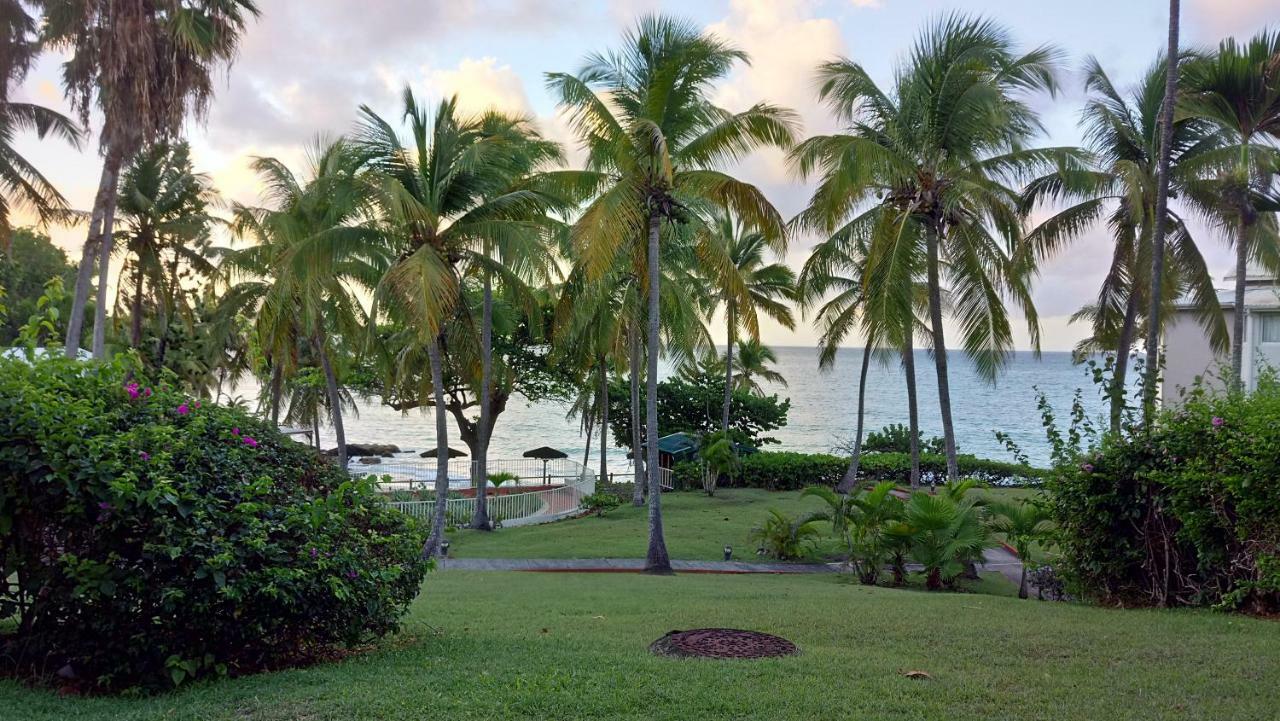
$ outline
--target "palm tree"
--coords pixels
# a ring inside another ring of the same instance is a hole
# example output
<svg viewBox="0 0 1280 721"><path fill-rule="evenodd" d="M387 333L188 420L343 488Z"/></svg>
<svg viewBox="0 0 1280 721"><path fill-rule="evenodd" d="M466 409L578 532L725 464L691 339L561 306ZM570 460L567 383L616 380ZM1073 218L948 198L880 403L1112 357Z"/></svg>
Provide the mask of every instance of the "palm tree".
<svg viewBox="0 0 1280 721"><path fill-rule="evenodd" d="M1053 256L1100 221L1104 221L1114 240L1111 262L1096 301L1075 316L1091 322L1094 333L1078 350L1087 351L1109 350L1115 353L1114 371L1108 389L1111 433L1119 433L1126 402L1126 382L1131 348L1147 318L1155 244L1162 139L1166 62L1158 59L1129 97L1120 93L1097 59L1089 58L1085 67L1085 89L1090 95L1082 115L1091 156L1088 163L1073 163L1029 182L1023 194L1023 210L1028 213L1039 203L1073 201L1029 231L1025 248L1035 264ZM1163 227L1168 228L1165 245L1172 254L1168 269L1162 267L1161 304L1168 304L1187 293L1195 301L1199 317L1215 348L1226 349L1227 335L1210 272L1185 219L1166 206ZM1174 121L1168 143L1170 158L1167 174L1169 189L1177 197L1190 197L1202 164L1220 145L1208 123L1189 117Z"/></svg>
<svg viewBox="0 0 1280 721"><path fill-rule="evenodd" d="M9 88L22 82L41 47L37 34L36 22L28 13L22 0L0 0L0 252L9 252L11 240L10 215L15 208L33 210L43 223L65 217L69 209L63 196L34 166L16 151L14 144L17 133L34 131L40 139L54 134L75 146L80 144L82 132L72 121L61 114L37 104L10 101Z"/></svg>
<svg viewBox="0 0 1280 721"><path fill-rule="evenodd" d="M1223 40L1215 54L1192 61L1187 68L1187 90L1181 112L1211 122L1224 136L1224 146L1206 165L1205 170L1214 174L1215 186L1213 191L1232 230L1236 254L1232 337L1231 342L1232 384L1239 389L1243 382L1244 305L1248 259L1259 254L1257 228L1263 214L1259 212L1259 197L1273 194L1274 173L1280 166L1280 152L1264 138L1280 139L1280 31L1263 30L1243 46L1231 38ZM1170 45L1177 46L1177 0L1171 0ZM1274 236L1274 225L1265 223L1264 230Z"/></svg>
<svg viewBox="0 0 1280 721"><path fill-rule="evenodd" d="M764 394L764 390L757 378L765 382L785 387L787 383L783 375L769 367L778 363L777 353L770 347L762 344L759 339L754 337L738 341L738 353L732 364L737 374L735 379L727 374L727 378L732 378L734 390L745 390L760 395Z"/></svg>
<svg viewBox="0 0 1280 721"><path fill-rule="evenodd" d="M214 91L213 74L216 67L231 62L249 17L259 14L254 0L37 0L44 10L44 40L69 54L62 73L66 92L85 127L92 109L100 110L104 116L99 148L104 160L83 252L69 320L66 347L68 358L77 354L94 259L98 259L99 269L92 352L97 359L105 357L106 304L117 184L121 168L146 144L170 138L180 132L187 115L205 116Z"/></svg>
<svg viewBox="0 0 1280 721"><path fill-rule="evenodd" d="M649 492L649 544L645 570L667 574L671 568L663 537L658 464L657 367L660 350L660 297L663 221L668 221L668 236L678 234L678 225L699 225L698 206L715 205L734 213L744 223L759 230L780 252L786 237L780 216L757 188L715 168L763 145L790 146L794 135L794 114L763 103L736 114L715 106L707 97L712 83L726 76L735 63L746 60L746 55L687 22L659 16L645 16L625 38L622 50L606 55L591 55L579 74L549 73L547 82L587 152L588 174L581 179L594 196L573 227L573 239L592 279L604 276L616 263L636 258L637 244L647 240L644 286L647 290L647 465Z"/></svg>
<svg viewBox="0 0 1280 721"><path fill-rule="evenodd" d="M443 535L448 485L447 421L444 397L441 344L450 341L449 323L460 310L465 276L469 273L497 281L512 296L527 294L526 278L547 276L553 268L546 244L556 225L545 214L564 205L564 199L533 186L526 176L560 157L559 147L539 137L528 119L491 112L474 118L459 115L456 98L443 101L431 115L406 87L403 116L409 127L404 140L390 123L363 106L358 142L381 189L382 214L391 231L385 237L396 260L380 283L376 299L381 309L419 333L418 346L426 346L431 370L436 420L437 466L433 527L423 554L435 555ZM486 495L487 473L477 472L475 528L490 528ZM491 326L492 289L485 292L482 337ZM460 356L490 355L470 350L457 341L449 349ZM490 380L482 369L480 384L484 414ZM487 428L479 447L487 451ZM466 336L465 329L454 326L460 339Z"/></svg>
<svg viewBox="0 0 1280 721"><path fill-rule="evenodd" d="M910 553L914 560L923 566L928 590L938 590L964 572L966 561L979 556L993 544L991 534L973 497L957 498L948 493L933 494L922 491L913 492L903 511L903 522L910 540Z"/></svg>
<svg viewBox="0 0 1280 721"><path fill-rule="evenodd" d="M233 207L233 230L237 237L253 237L260 243L229 255L226 265L233 275L244 278L223 297L225 316L255 308L258 345L271 355L276 369L287 372L304 350L312 355L323 371L340 467L346 469L348 460L342 414L343 400L333 358L348 344L335 342L335 335L349 342L362 336L368 320L357 295L372 290L388 262L381 243L381 230L375 223L374 189L359 173L361 159L348 142L341 140L316 147L305 179L301 179L275 158L257 158L252 165L266 188L266 198L272 207ZM273 407L279 406L278 389L272 385Z"/></svg>
<svg viewBox="0 0 1280 721"><path fill-rule="evenodd" d="M922 266L927 280L930 336L937 378L949 478L958 474L943 317L947 309L958 319L964 348L982 375L992 379L1011 353L1012 333L1004 301L1011 300L1025 313L1034 345L1038 346L1038 323L1027 285L1027 270L1012 263L1021 234L1016 191L1008 186L1070 153L1062 149L1029 149L1024 146L1039 128L1037 115L1021 97L1026 92L1055 89L1054 73L1060 53L1047 46L1016 56L1008 32L988 21L950 14L929 28L919 39L889 92L879 89L863 67L847 59L826 63L819 69L820 97L849 128L845 134L813 137L796 148L791 158L799 174L822 176L808 207L795 221L800 227L828 236L839 230L850 237L866 237L869 274L877 275L898 294L910 293L913 285L903 273ZM893 277L874 269L886 264L896 269ZM944 303L943 272L948 286Z"/></svg>
<svg viewBox="0 0 1280 721"><path fill-rule="evenodd" d="M179 282L178 269L184 263L207 275L213 272L213 267L204 252L212 219L206 209L215 199L207 177L194 172L189 158L189 146L185 142L176 144L160 143L140 153L123 173L117 206L124 226L120 234L129 257L125 270L132 266L132 298L129 306L131 319L131 344L135 349L141 347L146 286L151 285L159 313L166 321L175 314L174 302Z"/></svg>
<svg viewBox="0 0 1280 721"><path fill-rule="evenodd" d="M1023 599L1028 598L1026 579L1027 567L1030 563L1031 550L1032 544L1045 542L1049 539L1053 524L1050 511L1045 504L1033 501L1024 501L994 500L987 503L987 507L992 517L990 527L994 532L1003 534L1007 542L1013 546L1022 562L1022 567L1018 596Z"/></svg>
<svg viewBox="0 0 1280 721"><path fill-rule="evenodd" d="M795 296L795 275L784 263L765 263L765 254L768 244L764 235L743 225L727 212L712 212L698 246L700 264L719 292L726 323L725 386L721 431L728 435L735 370L734 346L738 343L738 329L745 329L754 345L747 349L756 353L752 363L763 367L763 361L762 354L772 355L772 350L759 345L759 315L766 315L790 330L795 328L795 321L787 302ZM762 377L785 384L777 373L762 370ZM748 377L747 386L759 389Z"/></svg>

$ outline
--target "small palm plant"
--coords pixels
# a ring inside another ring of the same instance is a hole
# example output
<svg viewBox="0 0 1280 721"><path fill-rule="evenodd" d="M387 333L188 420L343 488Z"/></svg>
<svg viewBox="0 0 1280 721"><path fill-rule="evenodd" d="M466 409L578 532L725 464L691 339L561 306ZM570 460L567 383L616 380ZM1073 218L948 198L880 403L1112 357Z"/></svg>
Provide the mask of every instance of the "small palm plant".
<svg viewBox="0 0 1280 721"><path fill-rule="evenodd" d="M704 465L703 472L703 487L708 496L714 496L718 479L722 475L734 476L741 466L734 444L728 435L722 432L718 432L709 435L704 442L700 455Z"/></svg>
<svg viewBox="0 0 1280 721"><path fill-rule="evenodd" d="M1024 599L1028 598L1027 583L1027 568L1030 562L1030 551L1033 543L1045 543L1049 541L1054 527L1048 507L1043 503L1035 500L1027 501L1013 501L999 500L989 502L987 507L991 515L990 527L992 531L1003 534L1007 542L1012 545L1022 562L1022 571L1020 579L1018 597Z"/></svg>
<svg viewBox="0 0 1280 721"><path fill-rule="evenodd" d="M759 543L761 548L770 555L781 560L795 559L808 555L812 550L815 538L821 534L821 516L813 514L801 515L793 518L775 509L770 509L765 521L751 530L748 537L750 541Z"/></svg>
<svg viewBox="0 0 1280 721"><path fill-rule="evenodd" d="M902 501L892 494L896 484L887 480L870 489L851 495L840 494L828 487L823 486L806 488L802 496L819 498L827 504L827 509L815 514L815 518L830 522L832 533L842 541L849 555L849 563L861 582L868 585L877 584L883 567L893 558L890 528L901 519Z"/></svg>
<svg viewBox="0 0 1280 721"><path fill-rule="evenodd" d="M993 545L992 535L975 500L970 498L956 499L948 493L933 495L923 492L915 492L905 506L903 518L910 540L910 554L914 561L922 565L926 578L926 587L930 590L939 590L946 584L951 584L964 570L966 560L980 556L983 551Z"/></svg>

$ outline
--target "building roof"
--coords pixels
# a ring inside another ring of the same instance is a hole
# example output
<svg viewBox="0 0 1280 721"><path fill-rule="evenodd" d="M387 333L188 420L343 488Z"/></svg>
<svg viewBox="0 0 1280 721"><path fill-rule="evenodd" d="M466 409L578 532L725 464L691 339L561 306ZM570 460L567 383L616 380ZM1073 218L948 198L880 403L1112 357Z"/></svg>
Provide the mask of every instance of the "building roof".
<svg viewBox="0 0 1280 721"><path fill-rule="evenodd" d="M1251 262L1246 271L1245 307L1260 309L1280 309L1280 281ZM1223 278L1226 287L1217 289L1216 294L1220 306L1225 310L1233 309L1235 304L1235 274L1231 273ZM1195 304L1192 299L1185 295L1176 302L1175 307L1180 310L1192 310Z"/></svg>

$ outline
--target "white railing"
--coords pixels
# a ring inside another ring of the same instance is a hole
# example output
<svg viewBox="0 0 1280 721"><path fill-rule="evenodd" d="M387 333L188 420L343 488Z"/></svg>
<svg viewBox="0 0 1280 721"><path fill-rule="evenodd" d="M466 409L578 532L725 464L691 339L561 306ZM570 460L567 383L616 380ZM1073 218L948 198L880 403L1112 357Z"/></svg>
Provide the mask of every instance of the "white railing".
<svg viewBox="0 0 1280 721"><path fill-rule="evenodd" d="M520 474L528 460L490 461L488 467L490 475L498 473L513 473L520 479L502 483L497 491L490 485L486 498L487 513L494 523L509 527L547 522L577 514L581 509L581 499L595 492L596 476L592 471L564 458L548 464L545 472L541 461L537 461L537 476L531 480ZM391 507L428 521L434 512L435 499L431 497L401 500L395 498L405 492L423 494L431 484L425 479L416 476L402 480L391 479L378 484L389 493ZM470 523L476 507L476 498L472 497L447 498L445 511L447 524L462 527ZM455 476L451 463L450 485L457 489L459 479ZM524 492L511 492L507 489L531 486L537 489ZM405 462L400 466L421 465L415 462ZM429 463L434 471L434 460L428 459L422 463ZM464 484L469 488L470 482L468 478Z"/></svg>
<svg viewBox="0 0 1280 721"><path fill-rule="evenodd" d="M659 467L659 484L661 489L666 490L674 490L673 470L668 468Z"/></svg>

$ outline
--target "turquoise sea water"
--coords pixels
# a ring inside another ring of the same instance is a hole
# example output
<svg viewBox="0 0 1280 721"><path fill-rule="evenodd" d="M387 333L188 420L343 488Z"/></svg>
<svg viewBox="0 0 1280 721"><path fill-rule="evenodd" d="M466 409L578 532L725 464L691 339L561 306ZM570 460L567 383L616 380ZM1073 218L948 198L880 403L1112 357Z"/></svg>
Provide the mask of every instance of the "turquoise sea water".
<svg viewBox="0 0 1280 721"><path fill-rule="evenodd" d="M1019 351L993 385L981 379L961 353L949 354L954 420L960 451L1003 460L1011 458L994 436L995 429L1007 432L1021 445L1034 463L1047 464L1049 453L1036 405L1036 387L1040 387L1065 418L1074 390L1083 388L1086 405L1095 416L1104 408L1084 366L1073 365L1070 352L1035 354ZM769 389L792 400L788 425L772 434L782 443L769 449L820 452L829 451L839 439L853 436L856 419L857 377L862 350L853 348L842 350L832 371L818 371L816 349L802 347L777 347L778 369L789 385ZM524 450L543 445L559 448L581 462L586 441L576 421L566 420L564 407L553 403L532 404L515 397L497 422L490 458L518 458ZM420 450L434 446L434 418L416 411L406 415L376 404L364 403L358 417L347 420L348 442L394 443L406 450ZM906 391L900 366L872 363L867 384L867 429L907 422ZM940 435L935 373L930 356L921 350L916 357L921 427L928 434ZM628 466L624 449L613 449L608 460L611 471L624 472ZM334 444L331 431L322 428L322 441L327 448ZM589 461L598 466L598 436ZM455 436L451 439L454 448L466 449Z"/></svg>

